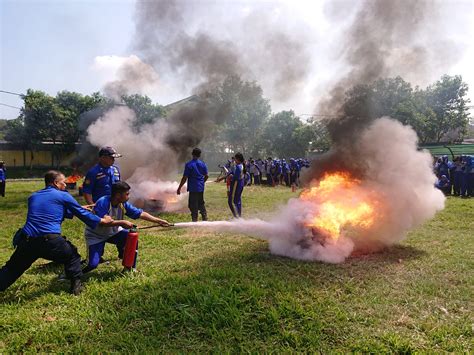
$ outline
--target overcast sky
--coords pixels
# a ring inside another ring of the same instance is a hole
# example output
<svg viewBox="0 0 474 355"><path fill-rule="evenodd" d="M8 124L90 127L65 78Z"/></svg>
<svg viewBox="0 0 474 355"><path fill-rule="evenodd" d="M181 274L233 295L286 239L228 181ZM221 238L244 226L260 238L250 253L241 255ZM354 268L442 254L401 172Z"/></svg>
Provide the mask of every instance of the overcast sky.
<svg viewBox="0 0 474 355"><path fill-rule="evenodd" d="M135 3L131 0L0 0L0 35L1 43L0 66L0 90L23 93L29 88L41 90L53 95L62 90L74 91L86 94L101 90L106 83L116 78L116 69L125 62L143 59L133 49ZM313 113L319 97L327 90L335 75L343 70L345 64L337 62L340 51L337 44L344 32L345 25L357 9L356 1L339 1L341 12L329 11L327 2L313 1L272 2L268 1L258 3L273 16L284 19L293 26L299 23L312 57L310 70L304 86L288 100L276 100L270 90L265 90L265 78L255 78L263 83L264 95L270 98L273 110L292 109L298 114ZM440 29L445 39L451 42L455 54L449 62L432 69L424 81L415 84L425 85L439 78L441 74L460 74L471 88L470 97L474 102L474 0L444 1L439 3L441 14ZM255 6L255 1L220 1L221 8L214 6L214 21L196 21L190 25L197 30L204 25L207 31L227 33L232 41L232 26L225 26L239 16L244 16ZM147 94L157 103L166 104L188 96L192 88L179 77L160 73L160 83L155 87L149 87L142 93ZM0 103L18 107L22 106L22 100L16 96L0 93ZM0 118L12 119L18 116L18 109L0 105Z"/></svg>

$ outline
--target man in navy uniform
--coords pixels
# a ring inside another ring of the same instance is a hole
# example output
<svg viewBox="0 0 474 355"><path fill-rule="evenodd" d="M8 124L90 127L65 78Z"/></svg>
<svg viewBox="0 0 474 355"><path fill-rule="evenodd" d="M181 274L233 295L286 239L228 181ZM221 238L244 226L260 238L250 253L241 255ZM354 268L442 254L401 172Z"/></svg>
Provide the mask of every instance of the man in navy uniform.
<svg viewBox="0 0 474 355"><path fill-rule="evenodd" d="M189 193L188 206L191 212L192 221L197 223L198 217L198 211L200 211L203 221L207 221L207 212L205 207L204 194L205 183L208 178L208 170L206 164L199 159L201 155L201 150L198 148L194 148L192 152L192 159L186 163L183 175L181 181L177 190L177 194L180 195L182 186L188 181L187 190Z"/></svg>
<svg viewBox="0 0 474 355"><path fill-rule="evenodd" d="M122 155L116 152L114 148L107 146L101 148L99 152L99 162L87 172L83 187L83 194L87 204L92 205L102 196L110 196L112 184L120 181L120 171L118 167L114 165L115 159L121 157Z"/></svg>
<svg viewBox="0 0 474 355"><path fill-rule="evenodd" d="M87 225L94 229L98 224L107 225L113 222L111 216L98 217L80 206L74 198L65 190L66 184L64 175L58 171L50 170L45 175L45 188L34 193L28 198L28 210L26 223L15 235L13 243L16 248L10 259L0 270L0 291L4 291L20 277L38 258L42 258L64 264L66 276L71 280L71 293L78 295L82 290L81 275L81 259L74 245L61 236L61 225L64 219L76 216Z"/></svg>

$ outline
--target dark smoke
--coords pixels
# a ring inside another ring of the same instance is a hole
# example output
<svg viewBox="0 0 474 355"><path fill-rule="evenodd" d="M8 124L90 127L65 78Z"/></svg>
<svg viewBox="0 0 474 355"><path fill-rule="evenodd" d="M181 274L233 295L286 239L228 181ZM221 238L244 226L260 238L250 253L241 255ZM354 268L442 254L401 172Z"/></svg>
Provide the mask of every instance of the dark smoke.
<svg viewBox="0 0 474 355"><path fill-rule="evenodd" d="M261 6L247 14L244 18L220 24L219 30L211 29L212 25L218 23L219 19L215 17L219 8L223 10L223 3L210 1L197 2L178 0L165 0L161 1L138 1L136 7L136 40L132 47L139 52L143 60L151 65L160 73L169 74L169 71L198 88L208 89L221 82L229 75L240 75L246 80L259 80L259 76L269 80L270 87L264 89L281 102L298 93L297 89L306 81L311 65L309 50L305 44L306 36L300 28L286 29L287 17L283 16L276 20L271 7ZM232 39L225 38L227 33Z"/></svg>
<svg viewBox="0 0 474 355"><path fill-rule="evenodd" d="M141 61L135 56L131 56L118 70L117 75L118 79L106 84L103 90L105 95L116 102L121 102L122 96L139 93L142 93L146 88L158 85L158 76L152 67Z"/></svg>
<svg viewBox="0 0 474 355"><path fill-rule="evenodd" d="M344 104L347 91L351 88L372 83L376 80L395 74L404 77L410 77L412 73L425 73L426 69L430 67L430 61L434 54L431 49L420 45L420 40L425 33L427 24L437 20L437 13L433 1L411 1L369 0L361 3L360 8L348 30L344 35L344 40L342 44L342 55L349 68L348 73L336 82L325 99L321 101L316 109L318 113L334 117L325 121L333 144L332 150L313 164L313 170L306 175L306 181L320 177L325 171L346 170L352 171L355 176L362 177L367 169L366 162L357 155L353 148L354 144L359 138L361 134L375 120L370 115L362 116L352 111ZM365 111L370 112L369 106ZM339 7L342 3L336 3ZM341 11L340 6L337 11Z"/></svg>
<svg viewBox="0 0 474 355"><path fill-rule="evenodd" d="M71 166L76 167L81 173L85 174L90 167L95 164L97 159L99 148L91 143L85 139L87 136L87 131L90 125L92 124L112 108L112 105L104 105L95 108L84 113L80 115L79 120L79 129L83 134L82 142L75 158L71 162Z"/></svg>
<svg viewBox="0 0 474 355"><path fill-rule="evenodd" d="M104 90L107 96L119 103L121 95L139 92L141 87L157 82L157 77L172 77L176 80L182 80L187 87L191 87L195 99L173 111L166 120L166 124L160 125L161 132L159 136L162 141L159 150L154 152L155 156L166 161L166 170L159 173L168 176L172 175L168 170L187 159L192 148L196 146L218 126L224 123L230 115L228 103L215 99L212 93L229 76L236 75L246 79L255 79L255 72L268 78L276 97L283 100L296 93L305 80L311 65L310 57L304 43L304 37L296 32L288 33L281 30L285 27L262 9L250 12L243 21L229 24L228 28L235 27L238 31L232 34L232 40L220 34L226 30L218 31L209 28L205 23L214 24L217 19L211 14L223 4L210 2L204 3L174 0L167 1L137 1L135 14L136 32L132 47L142 60L129 60L119 69L118 80L108 83ZM111 139L106 137L102 139L95 132L93 144L110 144ZM108 125L128 124L129 120L115 119L107 117ZM125 131L131 127L120 127ZM148 147L143 150L153 149Z"/></svg>

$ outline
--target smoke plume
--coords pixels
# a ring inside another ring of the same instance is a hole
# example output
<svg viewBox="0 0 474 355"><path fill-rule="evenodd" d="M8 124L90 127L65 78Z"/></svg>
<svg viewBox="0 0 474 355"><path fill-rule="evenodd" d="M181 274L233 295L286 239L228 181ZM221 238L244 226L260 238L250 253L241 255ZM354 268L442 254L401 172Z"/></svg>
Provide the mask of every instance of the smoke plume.
<svg viewBox="0 0 474 355"><path fill-rule="evenodd" d="M369 84L380 78L399 76L417 83L426 83L434 66L440 66L440 47L445 46L443 53L450 53L452 48L447 41L442 41L435 29L439 19L438 7L434 1L400 1L378 0L360 2L360 8L344 36L340 51L343 59L346 64L345 74L336 81L326 97L320 101L316 110L320 113L339 117L328 122L328 129L334 143L338 145L351 144L362 129L371 123L372 119L368 117L358 117L355 112L348 111L344 104L346 92L351 88ZM447 61L452 59L450 54L443 58Z"/></svg>
<svg viewBox="0 0 474 355"><path fill-rule="evenodd" d="M420 225L444 207L445 196L439 190L434 188L435 177L431 169L432 160L430 153L417 150L417 136L411 128L389 118L380 118L363 131L357 142L353 143L353 157L362 157L366 162L366 174L359 188L367 196L378 196L378 207L375 223L368 228L358 228L351 225L343 226L337 239L318 239L306 225L319 216L321 207L320 201L292 198L276 217L267 222L258 219L227 222L212 222L177 224L178 227L206 228L226 232L241 233L269 241L271 253L303 260L314 260L332 263L341 263L353 252L371 252L394 244L403 239L410 230ZM338 199L346 200L347 205L353 203L343 190L335 190ZM317 185L319 181L315 180L311 183Z"/></svg>
<svg viewBox="0 0 474 355"><path fill-rule="evenodd" d="M134 40L131 46L140 58L133 56L120 67L117 79L107 84L104 89L105 95L119 103L122 95L142 92L145 87L158 84L158 77L166 79L172 77L182 79L184 89L191 88L194 96L185 103L171 108L168 117L138 128L133 127L134 115L132 111L119 107L115 107L99 118L88 129L88 139L94 146L111 145L124 154L120 162L123 178L142 187L158 185L141 183L146 181L161 182L172 178L180 164L190 157L191 149L196 146L219 125L230 117L227 103L215 100L210 93L230 75L237 75L250 80L257 79L256 72L266 79L270 91L282 100L295 93L304 82L310 66L310 57L304 43L304 35L293 27L290 32L283 24L284 16L277 17L258 7L234 23L221 23L218 29L202 26L201 20L208 19L210 23L218 24L218 18L213 15L222 9L221 3L201 3L176 0L167 1L137 1L135 19L136 27ZM154 187L154 191L138 192L142 195L157 195ZM257 47L248 43L258 43Z"/></svg>
<svg viewBox="0 0 474 355"><path fill-rule="evenodd" d="M314 160L304 179L307 187L316 186L326 173L344 171L361 181L359 189L378 198L377 220L367 229L344 225L337 239L323 240L307 226L309 220L319 216L322 201L292 199L273 220L266 222L258 220L193 224L192 226L239 232L268 240L271 251L277 254L305 260L316 260L335 263L344 261L353 251L372 251L399 242L410 229L419 225L443 208L444 196L434 188L435 177L431 170L431 159L428 153L417 151L417 135L409 128L388 118L359 117L344 106L345 94L348 89L391 75L423 74L433 58L432 51L422 45L428 34L427 20L435 21L437 17L433 2L398 2L380 0L362 2L344 38L342 57L348 66L317 107L317 112L338 118L326 122L333 143L331 151ZM185 87L192 87L196 96L186 105L173 112L170 117L144 126L137 132L130 129L135 114L126 108L116 108L104 115L89 128L89 139L95 145L111 144L126 155L120 162L125 178L136 185L140 196L151 196L147 189L156 189L175 172L179 162L186 158L193 147L227 117L227 109L211 100L208 92L229 75L237 74L248 80L261 75L273 96L282 98L297 90L306 78L310 62L301 32L282 31L271 15L253 11L236 27L230 22L226 30L215 31L219 18L213 3L175 1L138 1L136 11L136 40L133 45L144 62L155 69L160 77L175 76L182 78ZM215 18L205 30L199 20L204 11ZM173 190L168 185L163 190Z"/></svg>
<svg viewBox="0 0 474 355"><path fill-rule="evenodd" d="M222 3L213 1L195 2L180 0L164 0L162 1L138 1L136 7L136 34L133 46L145 61L165 75L172 75L181 78L187 87L191 85L199 90L206 89L221 82L229 75L240 75L245 80L257 80L264 85L263 89L272 97L283 101L296 94L306 81L311 67L311 57L306 42L308 38L306 28L300 24L289 25L291 20L283 11L279 12L284 4L253 4L248 6L245 13L241 12L229 19L226 7ZM243 11L233 4L235 11Z"/></svg>
<svg viewBox="0 0 474 355"><path fill-rule="evenodd" d="M125 59L124 63L119 67L116 74L117 79L107 83L103 89L104 94L116 102L121 102L121 96L133 94L144 94L149 89L159 85L159 80L158 75L151 66L141 61L138 57L133 55Z"/></svg>

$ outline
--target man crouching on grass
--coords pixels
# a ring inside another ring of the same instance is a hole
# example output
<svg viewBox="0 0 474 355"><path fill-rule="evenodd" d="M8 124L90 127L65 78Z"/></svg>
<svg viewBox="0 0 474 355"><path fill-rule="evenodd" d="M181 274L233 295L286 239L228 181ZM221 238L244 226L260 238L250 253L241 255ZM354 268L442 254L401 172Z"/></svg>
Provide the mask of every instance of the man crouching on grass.
<svg viewBox="0 0 474 355"><path fill-rule="evenodd" d="M34 193L28 198L28 211L25 225L17 231L13 239L13 244L16 248L9 261L0 270L0 291L4 291L20 277L38 258L42 258L64 264L66 277L71 280L71 293L78 295L83 289L81 281L81 259L76 247L61 234L61 225L64 219L76 216L90 228L94 228L99 225L108 225L112 223L112 219L105 214L99 217L82 208L72 196L66 191L65 177L61 172L52 170L45 174L45 188Z"/></svg>
<svg viewBox="0 0 474 355"><path fill-rule="evenodd" d="M158 224L164 227L171 226L167 221L153 216L141 209L137 208L128 202L130 193L130 187L125 181L120 181L112 185L111 196L104 196L97 200L94 207L93 212L99 217L108 215L115 219L112 223L106 226L99 226L95 228L86 227L85 234L88 252L88 264L82 271L86 273L96 268L104 252L105 243L115 244L118 252L118 257L122 260L124 253L124 249L129 229L133 227L133 223L123 219L125 215L133 219L138 219L138 218ZM133 268L135 270L136 260L136 255L135 258ZM123 269L126 271L131 269Z"/></svg>

